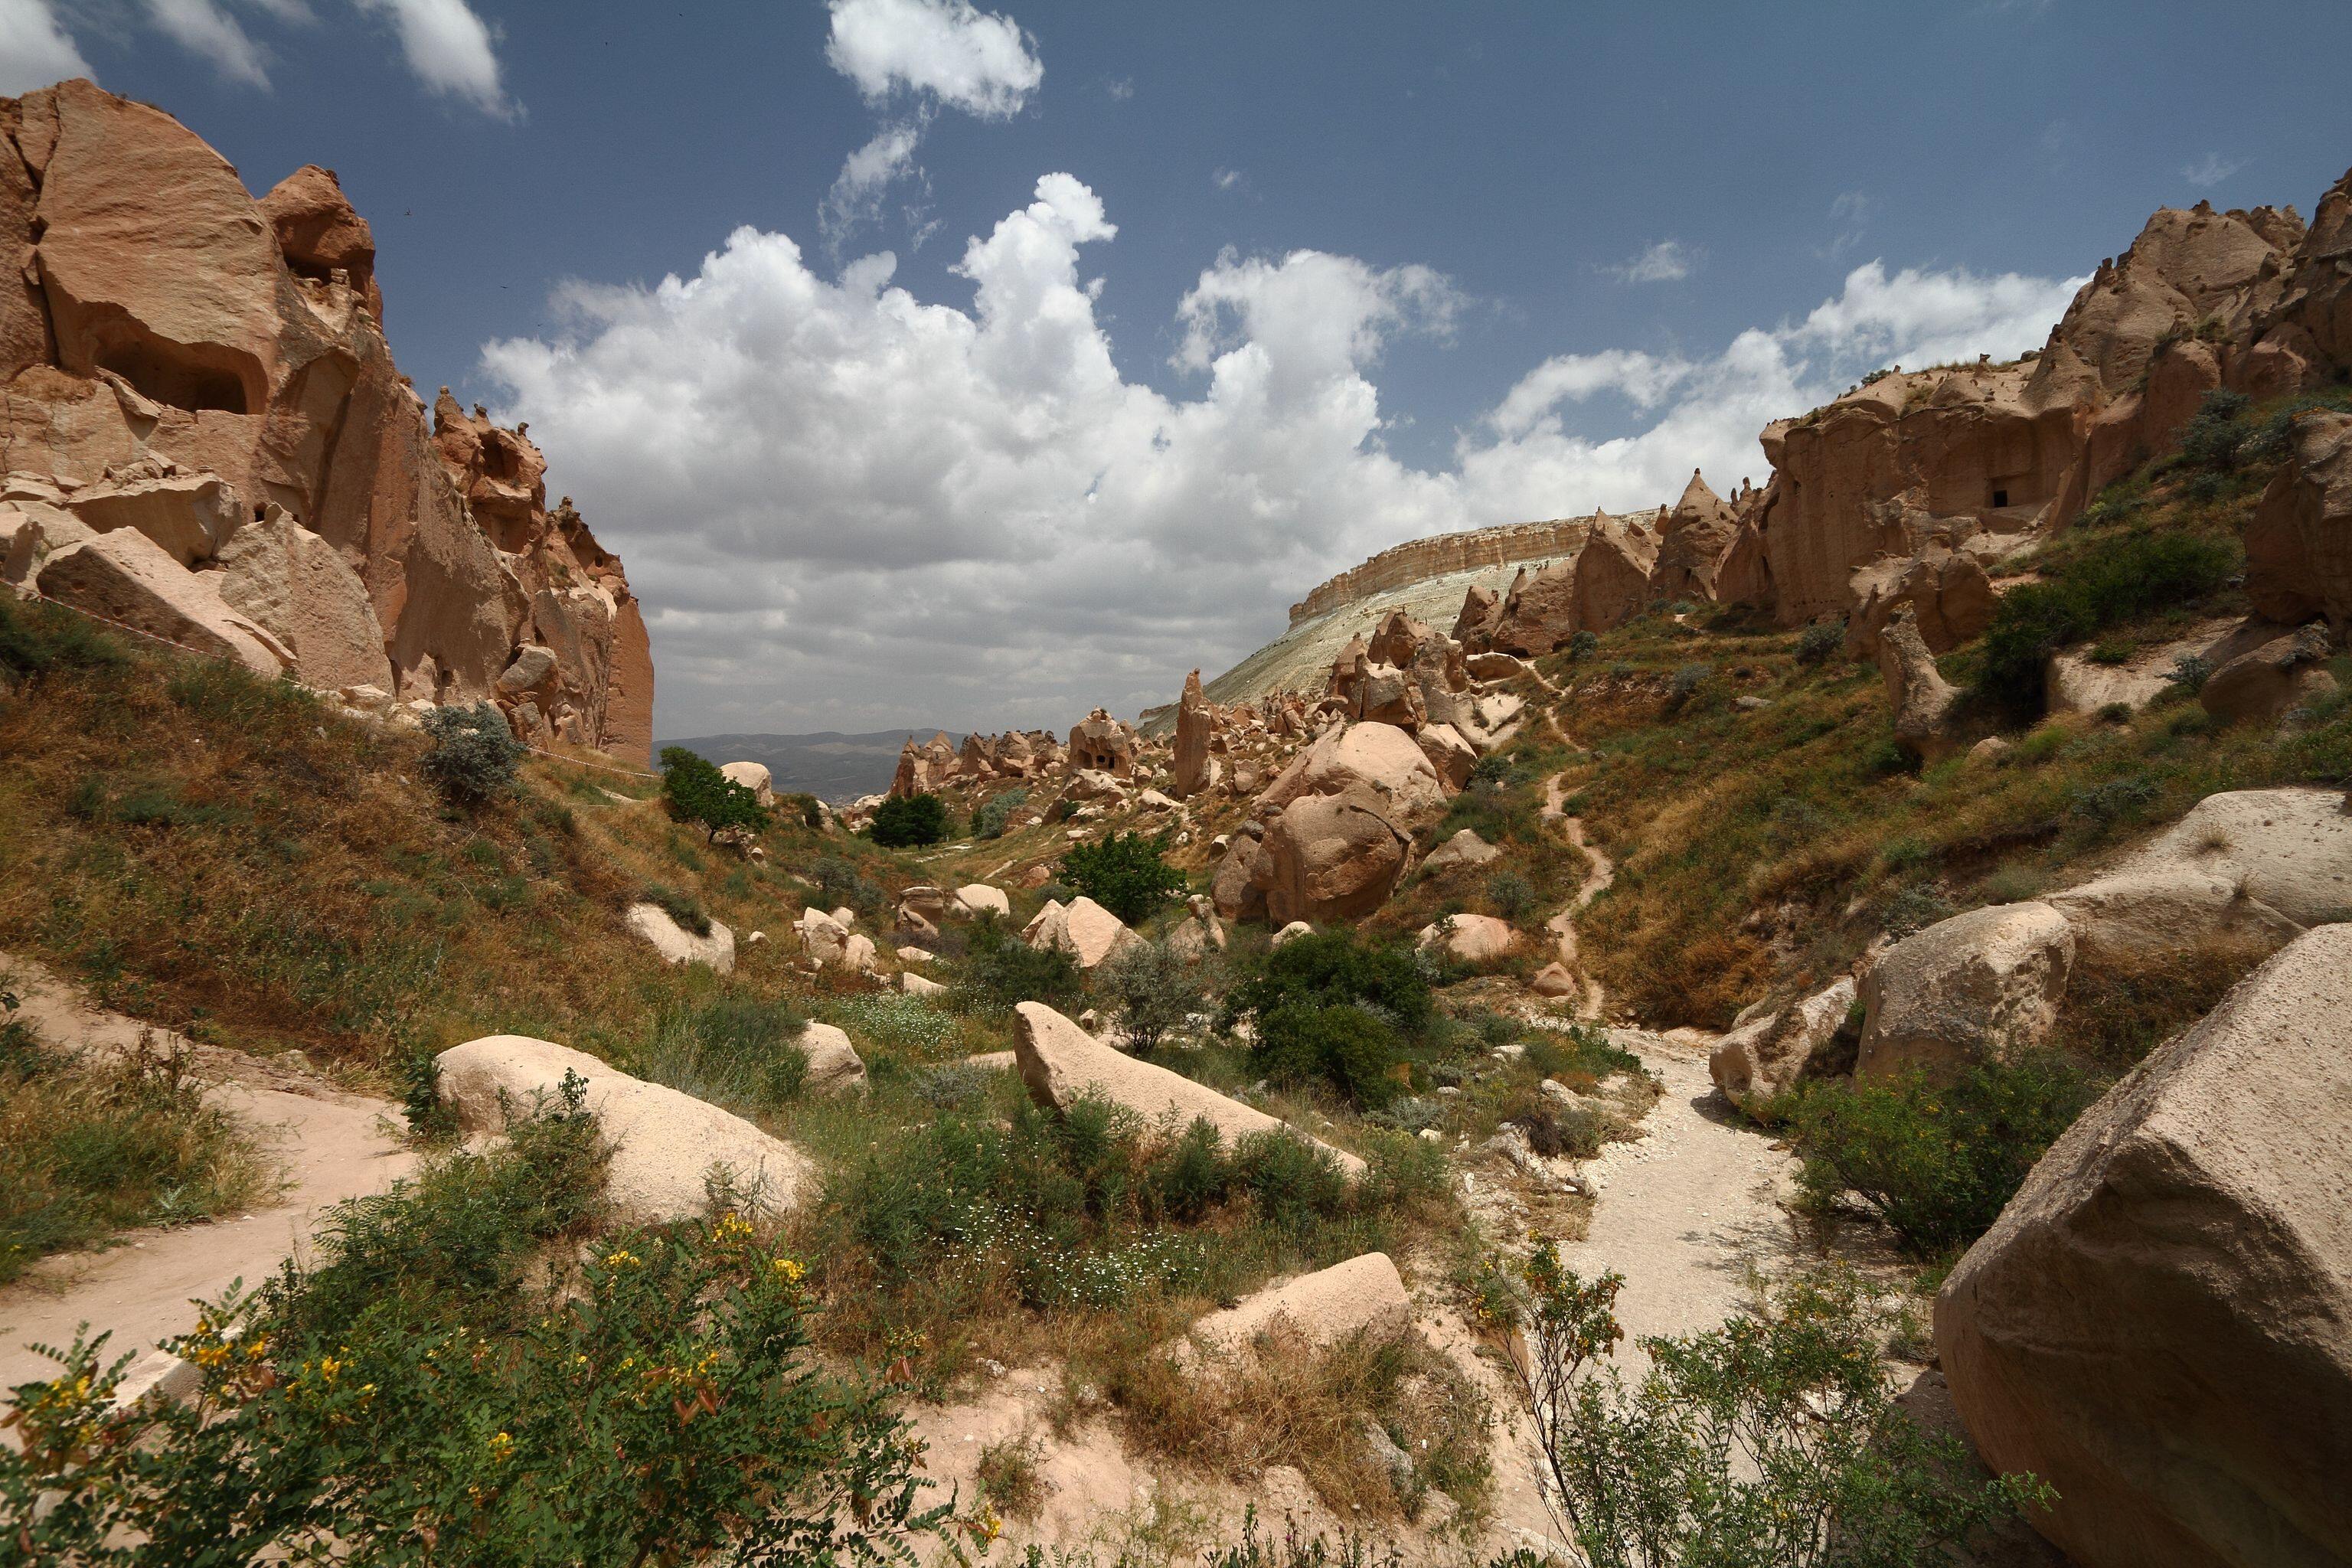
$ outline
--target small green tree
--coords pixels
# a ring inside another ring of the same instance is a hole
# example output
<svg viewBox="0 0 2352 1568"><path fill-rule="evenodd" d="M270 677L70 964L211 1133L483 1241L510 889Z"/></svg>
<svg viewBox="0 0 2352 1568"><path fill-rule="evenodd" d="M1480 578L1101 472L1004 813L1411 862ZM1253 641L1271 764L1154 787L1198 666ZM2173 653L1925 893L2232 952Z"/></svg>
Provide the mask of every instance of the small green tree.
<svg viewBox="0 0 2352 1568"><path fill-rule="evenodd" d="M887 797L875 811L869 831L873 843L887 847L924 847L943 841L949 834L948 817L944 805L935 795L926 792L912 795Z"/></svg>
<svg viewBox="0 0 2352 1568"><path fill-rule="evenodd" d="M1129 944L1105 960L1095 972L1094 985L1097 995L1107 1001L1121 1044L1131 1052L1149 1052L1171 1032L1183 1026L1189 1017L1207 1007L1207 994L1197 968L1164 943L1139 942Z"/></svg>
<svg viewBox="0 0 2352 1568"><path fill-rule="evenodd" d="M1139 833L1115 833L1097 842L1075 846L1061 862L1062 879L1130 925L1139 923L1182 892L1186 884L1183 873L1168 865L1163 857L1170 841L1168 834L1148 837Z"/></svg>
<svg viewBox="0 0 2352 1568"><path fill-rule="evenodd" d="M425 715L422 725L431 743L422 762L422 771L451 804L470 808L513 793L524 749L515 738L507 721L495 706L486 702L464 708L451 706L436 708Z"/></svg>
<svg viewBox="0 0 2352 1568"><path fill-rule="evenodd" d="M1609 1358L1622 1333L1612 1309L1622 1279L1612 1272L1588 1282L1563 1266L1547 1241L1523 1268L1526 1306L1510 1354L1538 1432L1542 1490L1563 1531L1591 1568L1899 1568L1948 1560L1948 1550L2025 1507L2046 1506L2052 1493L2027 1475L1979 1482L1966 1447L1954 1436L1925 1433L1896 1403L1879 1358L1880 1337L1858 1280L1833 1277L1781 1285L1758 1311L1688 1337L1643 1339L1651 1368L1629 1385Z"/></svg>
<svg viewBox="0 0 2352 1568"><path fill-rule="evenodd" d="M767 812L751 788L730 780L708 760L684 747L671 746L660 752L665 804L675 820L700 825L710 837L725 828L740 827L756 830L767 825Z"/></svg>

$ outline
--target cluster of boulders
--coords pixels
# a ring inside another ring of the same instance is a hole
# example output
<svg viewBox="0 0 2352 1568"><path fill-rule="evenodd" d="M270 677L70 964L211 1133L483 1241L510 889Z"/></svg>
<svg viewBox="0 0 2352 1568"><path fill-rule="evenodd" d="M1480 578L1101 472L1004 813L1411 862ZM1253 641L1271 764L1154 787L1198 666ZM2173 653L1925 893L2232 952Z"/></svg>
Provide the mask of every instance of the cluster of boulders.
<svg viewBox="0 0 2352 1568"><path fill-rule="evenodd" d="M383 335L373 236L326 169L303 167L257 202L225 159L167 114L76 80L0 102L0 249L11 263L0 293L0 359L8 471L0 483L0 568L16 588L270 676L282 672L379 715L450 702L493 701L527 742L565 741L644 759L650 751L653 675L645 626L619 562L598 545L568 501L546 507L542 458L529 440L442 395L432 412L396 370Z"/></svg>

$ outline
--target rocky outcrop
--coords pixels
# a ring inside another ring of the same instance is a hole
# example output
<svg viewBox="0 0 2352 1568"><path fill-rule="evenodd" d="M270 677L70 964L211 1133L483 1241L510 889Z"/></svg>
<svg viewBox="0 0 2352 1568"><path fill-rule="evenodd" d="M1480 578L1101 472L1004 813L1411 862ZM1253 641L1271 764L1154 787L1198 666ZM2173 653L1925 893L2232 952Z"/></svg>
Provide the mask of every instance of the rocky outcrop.
<svg viewBox="0 0 2352 1568"><path fill-rule="evenodd" d="M2225 880L2236 897L2251 900L2301 928L2342 920L2352 908L2352 816L2344 809L2346 796L2342 789L2289 788L2219 793L2203 798L2178 822L2116 865L2105 880L2130 876L2191 872Z"/></svg>
<svg viewBox="0 0 2352 1568"><path fill-rule="evenodd" d="M1091 769L1105 773L1116 779L1125 779L1133 772L1139 738L1129 725L1111 717L1107 710L1097 708L1070 731L1067 743L1068 765L1072 770Z"/></svg>
<svg viewBox="0 0 2352 1568"><path fill-rule="evenodd" d="M1325 1348L1360 1334L1376 1341L1399 1339L1412 1328L1412 1302L1393 1261L1384 1253L1370 1253L1264 1289L1230 1308L1208 1314L1194 1323L1191 1336L1203 1345L1230 1350L1245 1348L1281 1321L1307 1346Z"/></svg>
<svg viewBox="0 0 2352 1568"><path fill-rule="evenodd" d="M867 1071L847 1034L837 1026L813 1021L805 1025L794 1042L806 1061L802 1092L823 1097L863 1094L867 1089ZM922 977L909 974L901 978L919 980ZM945 989L933 984L933 991Z"/></svg>
<svg viewBox="0 0 2352 1568"><path fill-rule="evenodd" d="M2352 624L2352 416L2323 411L2302 416L2294 424L2294 457L2265 489L2243 534L2247 557L2245 587L2258 615L2287 626L2323 615L2339 630Z"/></svg>
<svg viewBox="0 0 2352 1568"><path fill-rule="evenodd" d="M1189 673L1179 701L1171 773L1171 790L1181 799L1207 790L1212 779L1210 744L1213 718L1202 689L1198 668Z"/></svg>
<svg viewBox="0 0 2352 1568"><path fill-rule="evenodd" d="M1577 555L1528 574L1523 572L1481 625L1463 632L1465 646L1473 652L1498 651L1526 658L1552 653L1580 631L1601 632L1622 624L1643 607L1651 598L1650 576L1658 558L1657 513L1646 518L1596 516ZM1465 602L1462 624L1470 620L1471 605Z"/></svg>
<svg viewBox="0 0 2352 1568"><path fill-rule="evenodd" d="M1952 714L1961 693L1943 678L1916 627L1912 609L1906 605L1879 633L1877 658L1893 715L1893 731L1898 743L1927 762L1937 761L1957 750L1959 742L1951 726Z"/></svg>
<svg viewBox="0 0 2352 1568"><path fill-rule="evenodd" d="M1015 1065L1033 1100L1043 1110L1063 1111L1084 1097L1100 1099L1135 1112L1147 1125L1176 1135L1198 1120L1207 1121L1230 1146L1249 1136L1285 1132L1322 1149L1350 1176L1363 1173L1362 1161L1297 1132L1286 1123L1171 1070L1130 1058L1092 1037L1071 1020L1041 1003L1024 1002L1016 1005Z"/></svg>
<svg viewBox="0 0 2352 1568"><path fill-rule="evenodd" d="M1989 574L1978 558L1932 542L1916 558L1882 560L1855 572L1849 587L1856 606L1848 622L1847 653L1856 658L1876 659L1881 634L1898 610L1909 607L1922 641L1932 653L1947 653L1982 634L1991 620L1995 598Z"/></svg>
<svg viewBox="0 0 2352 1568"><path fill-rule="evenodd" d="M1739 528L1732 507L1708 487L1696 468L1688 486L1664 520L1656 557L1648 585L1648 597L1716 603L1720 571Z"/></svg>
<svg viewBox="0 0 2352 1568"><path fill-rule="evenodd" d="M2336 681L2326 667L2333 653L2324 628L2315 624L2272 638L2230 659L2209 676L2199 690L2199 701L2208 714L2226 724L2273 722L2297 704L2336 689Z"/></svg>
<svg viewBox="0 0 2352 1568"><path fill-rule="evenodd" d="M257 675L275 676L291 666L293 655L259 625L236 613L221 596L217 574L189 573L142 532L124 529L71 544L49 555L30 580L43 596L198 653L236 661Z"/></svg>
<svg viewBox="0 0 2352 1568"><path fill-rule="evenodd" d="M263 509L263 516L236 529L218 552L218 587L223 600L270 633L291 653L295 668L311 684L337 690L380 683L385 677L383 630L364 584L341 553L273 502Z"/></svg>
<svg viewBox="0 0 2352 1568"><path fill-rule="evenodd" d="M1865 973L1858 992L1865 1011L1856 1064L1857 1077L1884 1080L1916 1071L1945 1079L1982 1059L2000 1058L2048 1039L2074 960L2075 939L2066 918L2046 903L2028 902L1982 908L1941 921L1895 943Z"/></svg>
<svg viewBox="0 0 2352 1568"><path fill-rule="evenodd" d="M12 475L40 477L102 533L132 529L155 541L183 575L205 580L233 551L247 560L245 587L207 586L211 597L266 604L294 676L321 689L370 685L408 700L497 702L524 737L569 741L643 759L649 752L652 676L644 625L621 568L567 506L545 509L540 456L524 437L447 408L435 420L398 374L383 334L373 237L328 171L306 166L257 203L216 153L163 112L73 80L0 104L0 247L23 262L0 289L0 411ZM556 663L538 688L501 690L497 682L526 644L553 650ZM320 542L365 589L362 612L311 540ZM237 545L275 507L285 516L273 541Z"/></svg>
<svg viewBox="0 0 2352 1568"><path fill-rule="evenodd" d="M1826 1075L1838 1069L1836 1044L1843 1038L1850 1063L1855 1037L1845 1031L1848 1018L1858 995L1853 979L1846 976L1821 992L1731 1029L1719 1039L1710 1055L1710 1074L1718 1089L1741 1109L1752 1110L1792 1089L1804 1078Z"/></svg>
<svg viewBox="0 0 2352 1568"><path fill-rule="evenodd" d="M698 934L685 928L667 910L648 901L630 905L624 917L629 930L655 949L666 963L674 964L700 963L722 974L733 971L737 945L731 929L713 920L707 933Z"/></svg>
<svg viewBox="0 0 2352 1568"><path fill-rule="evenodd" d="M2243 982L2204 1021L2153 1053L2050 1148L1991 1229L1970 1248L1937 1295L1935 1341L1953 1400L1984 1460L1999 1471L2030 1471L2056 1489L2054 1506L2026 1517L2083 1568L2205 1568L2211 1564L2328 1564L2352 1554L2352 925L2306 934Z"/></svg>
<svg viewBox="0 0 2352 1568"><path fill-rule="evenodd" d="M1252 866L1251 886L1263 898L1265 921L1278 927L1299 921L1354 921L1371 914L1382 905L1408 867L1412 843L1410 831L1397 821L1389 802L1360 784L1330 793L1296 798L1271 820Z"/></svg>
<svg viewBox="0 0 2352 1568"><path fill-rule="evenodd" d="M1456 868L1475 868L1485 865L1499 858L1501 851L1486 842L1473 829L1465 827L1458 831L1429 853L1423 862L1423 873L1432 875Z"/></svg>
<svg viewBox="0 0 2352 1568"><path fill-rule="evenodd" d="M1438 949L1455 961L1475 966L1497 962L1509 955L1517 936L1508 922L1496 917L1474 914L1453 914L1422 928L1417 934L1417 944L1424 949Z"/></svg>
<svg viewBox="0 0 2352 1568"><path fill-rule="evenodd" d="M742 1119L682 1092L632 1077L583 1052L525 1037L501 1036L476 1039L442 1052L436 1059L438 1092L469 1132L503 1132L509 1114L555 1103L565 1077L575 1074L585 1085L585 1104L611 1148L603 1194L614 1214L625 1223L657 1225L706 1215L715 1179L766 1210L790 1210L814 1186L815 1170L804 1154Z"/></svg>
<svg viewBox="0 0 2352 1568"><path fill-rule="evenodd" d="M1448 574L1573 555L1599 513L1593 516L1497 526L1412 540L1385 551L1321 584L1289 609L1291 626L1385 591Z"/></svg>
<svg viewBox="0 0 2352 1568"><path fill-rule="evenodd" d="M1118 952L1142 941L1113 913L1091 899L1081 894L1066 906L1050 900L1023 931L1024 939L1034 950L1057 949L1070 953L1080 969L1090 971Z"/></svg>
<svg viewBox="0 0 2352 1568"><path fill-rule="evenodd" d="M757 805L770 806L775 803L772 770L765 764L749 761L737 761L719 765L719 773L731 783L751 791Z"/></svg>

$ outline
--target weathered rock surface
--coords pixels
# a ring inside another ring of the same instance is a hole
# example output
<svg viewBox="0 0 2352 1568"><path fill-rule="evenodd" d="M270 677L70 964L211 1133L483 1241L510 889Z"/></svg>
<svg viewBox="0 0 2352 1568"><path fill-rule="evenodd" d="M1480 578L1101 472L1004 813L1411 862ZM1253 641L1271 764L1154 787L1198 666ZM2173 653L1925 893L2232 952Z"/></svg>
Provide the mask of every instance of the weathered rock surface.
<svg viewBox="0 0 2352 1568"><path fill-rule="evenodd" d="M1423 873L1433 874L1458 867L1475 868L1487 864L1499 858L1501 851L1486 842L1473 829L1465 827L1458 831L1425 857L1422 864Z"/></svg>
<svg viewBox="0 0 2352 1568"><path fill-rule="evenodd" d="M866 1069L845 1032L834 1026L813 1021L804 1026L796 1042L808 1062L803 1092L822 1096L864 1093L867 1085ZM919 980L922 977L910 975L906 978ZM945 987L932 986L935 991Z"/></svg>
<svg viewBox="0 0 2352 1568"><path fill-rule="evenodd" d="M2274 722L2293 707L2335 689L2337 683L2326 666L2333 652L2324 630L2315 624L2273 638L2231 658L2210 675L2199 691L2200 703L2207 712L2226 724Z"/></svg>
<svg viewBox="0 0 2352 1568"><path fill-rule="evenodd" d="M0 102L0 237L15 263L0 290L0 423L12 474L47 476L70 491L91 528L153 538L179 573L226 551L273 504L323 544L363 584L377 637L373 668L352 681L367 626L317 549L303 543L289 592L324 587L331 605L287 607L294 674L313 686L374 685L406 701L497 701L521 732L646 757L651 742L652 669L643 621L618 562L600 548L568 504L547 509L537 448L445 398L433 417L398 374L382 331L373 237L326 171L306 166L257 202L225 160L167 114L75 80ZM553 649L558 667L537 690L500 691L496 681L523 644ZM146 587L166 604L184 596L158 574ZM231 637L209 650L255 661Z"/></svg>
<svg viewBox="0 0 2352 1568"><path fill-rule="evenodd" d="M2145 872L2194 871L2226 879L2240 896L2253 900L2302 927L2344 919L2352 907L2352 816L2344 812L2341 790L2290 787L2215 794L2200 801L2175 825L2118 863L2110 878Z"/></svg>
<svg viewBox="0 0 2352 1568"><path fill-rule="evenodd" d="M1171 786L1176 796L1181 799L1207 789L1212 776L1209 750L1212 718L1201 684L1197 668L1189 674L1180 699L1171 769Z"/></svg>
<svg viewBox="0 0 2352 1568"><path fill-rule="evenodd" d="M1362 786L1352 786L1339 794L1308 795L1295 800L1272 820L1253 866L1252 887L1263 894L1266 921L1278 926L1297 921L1323 922L1360 919L1380 908L1405 870L1412 846L1411 834L1393 820L1389 803Z"/></svg>
<svg viewBox="0 0 2352 1568"><path fill-rule="evenodd" d="M2046 903L2027 902L1981 908L1937 922L1898 942L1884 952L1862 978L1859 994L1866 1009L1855 1071L1864 1079L1891 1079L1914 1069L1946 1079L1978 1061L2038 1045L2048 1037L2074 955L2074 935L2065 918Z"/></svg>
<svg viewBox="0 0 2352 1568"><path fill-rule="evenodd" d="M218 588L223 601L272 634L292 655L296 670L306 683L336 690L365 685L390 690L396 678L384 650L383 632L363 582L335 549L272 502L262 518L239 527L218 552Z"/></svg>
<svg viewBox="0 0 2352 1568"><path fill-rule="evenodd" d="M1369 1253L1260 1290L1234 1306L1197 1320L1190 1334L1202 1344L1230 1351L1245 1348L1281 1320L1307 1345L1322 1349L1360 1334L1375 1339L1394 1339L1407 1333L1412 1326L1412 1305L1393 1261L1384 1253Z"/></svg>
<svg viewBox="0 0 2352 1568"><path fill-rule="evenodd" d="M1024 938L1033 949L1057 948L1071 953L1081 970L1092 970L1118 951L1142 941L1115 915L1087 896L1079 895L1066 906L1050 900L1024 930Z"/></svg>
<svg viewBox="0 0 2352 1568"><path fill-rule="evenodd" d="M1015 1056L1019 1071L1033 1099L1042 1109L1062 1110L1084 1097L1094 1096L1132 1110L1147 1123L1179 1133L1196 1120L1208 1121L1230 1145L1252 1134L1286 1132L1326 1149L1349 1175L1360 1174L1363 1163L1342 1151L1331 1150L1277 1119L1223 1095L1177 1073L1129 1057L1093 1038L1076 1023L1042 1003L1025 1002L1016 1005Z"/></svg>
<svg viewBox="0 0 2352 1568"><path fill-rule="evenodd" d="M2247 558L2245 587L2258 615L2288 626L2322 615L2339 629L2352 623L2352 415L2316 411L2295 421L2294 458L2266 489L2243 534Z"/></svg>
<svg viewBox="0 0 2352 1568"><path fill-rule="evenodd" d="M800 1152L740 1118L679 1091L634 1078L583 1052L526 1037L499 1036L476 1039L440 1053L436 1060L439 1091L468 1131L502 1131L510 1110L527 1110L535 1101L553 1105L566 1074L577 1074L586 1084L585 1104L614 1147L605 1180L605 1197L617 1215L626 1222L663 1225L707 1214L710 1177L723 1173L740 1194L755 1194L766 1208L788 1211L813 1187L814 1167Z"/></svg>
<svg viewBox="0 0 2352 1568"><path fill-rule="evenodd" d="M2352 926L2329 926L2303 936L2236 988L2207 1019L2156 1051L2077 1121L2044 1155L1991 1230L1973 1246L1938 1293L1935 1339L1954 1401L1978 1448L1996 1469L2032 1472L2057 1490L2055 1510L2029 1518L2084 1568L2338 1563L2352 1554Z"/></svg>
<svg viewBox="0 0 2352 1568"><path fill-rule="evenodd" d="M236 660L256 674L274 677L292 664L292 654L257 624L237 614L222 599L215 574L189 573L142 533L126 529L72 544L50 555L32 579L40 594L71 606L201 653Z"/></svg>
<svg viewBox="0 0 2352 1568"><path fill-rule="evenodd" d="M1496 962L1507 956L1516 943L1517 934L1507 921L1488 915L1455 914L1420 929L1416 940L1423 948L1440 947L1454 960L1474 965Z"/></svg>
<svg viewBox="0 0 2352 1568"><path fill-rule="evenodd" d="M1893 714L1893 729L1897 742L1927 761L1937 761L1958 749L1958 741L1951 727L1951 716L1960 694L1940 673L1916 628L1912 610L1906 605L1898 610L1879 633L1877 657Z"/></svg>
<svg viewBox="0 0 2352 1568"><path fill-rule="evenodd" d="M1833 984L1786 1008L1735 1027L1721 1037L1709 1057L1710 1074L1717 1087L1736 1104L1748 1110L1794 1088L1801 1079L1825 1069L1858 994L1854 980L1843 976Z"/></svg>
<svg viewBox="0 0 2352 1568"><path fill-rule="evenodd" d="M2275 949L2302 932L2302 926L2246 892L2242 879L2184 865L2111 874L2048 896L2046 901L2063 915L2076 936L2076 963L2100 966L2125 963L2213 942Z"/></svg>
<svg viewBox="0 0 2352 1568"><path fill-rule="evenodd" d="M667 910L650 901L632 904L624 914L627 928L654 948L666 962L674 964L699 963L720 973L731 973L735 960L735 940L730 928L713 919L708 935L698 936L679 924Z"/></svg>
<svg viewBox="0 0 2352 1568"><path fill-rule="evenodd" d="M749 761L737 761L719 765L719 773L732 783L752 791L757 804L762 806L772 806L775 801L772 771L764 764Z"/></svg>

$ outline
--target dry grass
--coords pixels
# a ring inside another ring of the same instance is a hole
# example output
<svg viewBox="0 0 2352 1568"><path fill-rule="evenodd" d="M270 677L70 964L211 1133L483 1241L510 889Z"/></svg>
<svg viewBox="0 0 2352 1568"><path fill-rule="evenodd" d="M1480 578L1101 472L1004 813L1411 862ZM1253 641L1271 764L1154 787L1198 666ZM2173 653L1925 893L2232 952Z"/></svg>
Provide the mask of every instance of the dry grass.
<svg viewBox="0 0 2352 1568"><path fill-rule="evenodd" d="M2077 964L2061 1005L2054 1043L2098 1070L2111 1074L2126 1070L2156 1047L2210 1012L2229 989L2270 954L2271 945L2252 940L2218 938L2172 951L2134 958L2113 958L2095 965Z"/></svg>

